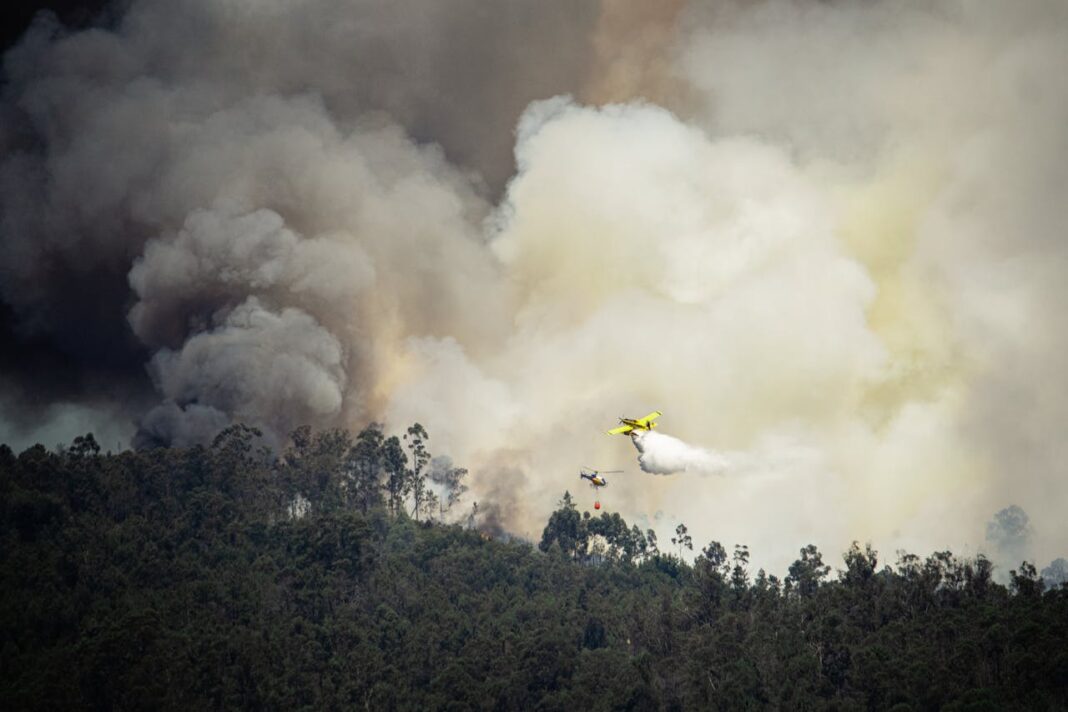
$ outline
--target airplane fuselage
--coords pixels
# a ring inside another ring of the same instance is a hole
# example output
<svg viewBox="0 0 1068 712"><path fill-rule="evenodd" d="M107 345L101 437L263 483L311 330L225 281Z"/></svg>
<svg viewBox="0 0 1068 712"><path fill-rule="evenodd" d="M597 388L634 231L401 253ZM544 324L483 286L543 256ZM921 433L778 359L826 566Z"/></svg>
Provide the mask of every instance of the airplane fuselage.
<svg viewBox="0 0 1068 712"><path fill-rule="evenodd" d="M632 434L637 431L648 431L656 427L655 419L663 414L659 411L655 411L642 418L636 419L619 417L620 426L607 431L610 435L621 434Z"/></svg>

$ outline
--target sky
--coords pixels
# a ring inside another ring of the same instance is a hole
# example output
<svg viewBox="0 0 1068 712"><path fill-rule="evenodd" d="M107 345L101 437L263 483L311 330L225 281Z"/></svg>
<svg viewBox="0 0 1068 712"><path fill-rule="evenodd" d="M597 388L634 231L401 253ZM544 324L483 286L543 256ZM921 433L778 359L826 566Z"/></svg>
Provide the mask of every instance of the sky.
<svg viewBox="0 0 1068 712"><path fill-rule="evenodd" d="M193 444L232 422L255 423L279 446L295 426L360 428L375 420L397 433L418 420L429 431L431 451L470 469L470 497L496 510L510 530L534 540L565 490L668 538L683 521L696 543L749 544L754 563L781 574L803 545L815 542L831 561L854 540L871 543L892 563L896 551L975 553L1025 555L1042 565L1068 551L1064 424L1068 419L1066 251L1060 208L1068 193L1068 84L1068 7L1064 3L732 1L340 0L132 0L108 11L97 24L72 30L45 12L4 55L0 122L0 442L53 445L92 429L107 447ZM696 464L667 475L641 469L633 442L604 430L653 410L663 411L658 432ZM999 549L986 524L1012 504L1029 516L1027 541ZM581 466L625 470L596 496L578 481Z"/></svg>

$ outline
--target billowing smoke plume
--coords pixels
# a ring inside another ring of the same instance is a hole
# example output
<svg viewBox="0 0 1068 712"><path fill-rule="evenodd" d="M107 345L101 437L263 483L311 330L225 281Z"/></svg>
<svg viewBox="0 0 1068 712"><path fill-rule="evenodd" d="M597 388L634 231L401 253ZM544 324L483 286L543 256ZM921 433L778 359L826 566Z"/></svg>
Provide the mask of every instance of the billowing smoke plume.
<svg viewBox="0 0 1068 712"><path fill-rule="evenodd" d="M596 22L596 7L563 2L448 0L438 3L306 0L275 8L244 2L137 0L111 31L92 30L68 35L45 15L5 58L6 85L0 111L0 232L4 256L0 279L4 328L27 347L42 342L67 362L43 375L30 358L4 358L4 416L22 422L39 397L10 398L31 379L41 395L61 386L55 400L106 401L107 394L132 389L140 408L148 382L140 365L151 358L150 376L165 405L143 418L142 439L183 442L223 420L242 418L281 432L302 421L318 426L352 421L370 407L381 407L380 390L398 364L394 344L410 334L470 338L496 328L492 257L482 248L481 222L490 207L481 195L498 192L512 169L512 130L528 101L578 86L589 49L582 40ZM289 416L274 406L287 396ZM316 376L295 375L306 364Z"/></svg>
<svg viewBox="0 0 1068 712"><path fill-rule="evenodd" d="M512 531L534 536L582 462L614 463L631 456L628 443L602 435L617 414L660 408L679 440L723 452L732 472L761 471L763 477L616 477L603 504L636 520L663 510L665 522L685 521L696 540L746 541L759 561L782 569L798 546L811 541L832 551L857 538L887 549L971 548L989 513L1017 501L1035 523L1031 545L1039 561L1063 554L1068 370L1066 250L1060 206L1068 189L1068 86L1056 80L1068 64L1068 7L1058 0L1025 4L778 1L662 2L539 0L302 0L284 4L226 0L134 0L111 28L69 33L42 19L4 59L5 83L0 107L0 426L22 440L95 417L109 434L138 425L138 444L195 443L234 419L262 426L278 441L295 425L360 427L375 418L398 430L417 420L428 428L432 450L471 470L470 493Z"/></svg>
<svg viewBox="0 0 1068 712"><path fill-rule="evenodd" d="M718 453L690 445L674 437L652 431L634 432L631 437L635 447L639 453L638 460L642 470L651 474L666 475L683 472L704 475L717 475L726 474L730 467L727 457Z"/></svg>

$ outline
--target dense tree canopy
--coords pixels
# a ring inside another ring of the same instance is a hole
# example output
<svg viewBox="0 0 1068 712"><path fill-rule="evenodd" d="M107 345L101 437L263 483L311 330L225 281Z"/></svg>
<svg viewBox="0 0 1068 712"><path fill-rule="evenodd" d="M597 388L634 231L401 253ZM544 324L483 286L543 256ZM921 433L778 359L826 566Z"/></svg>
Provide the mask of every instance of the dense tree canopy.
<svg viewBox="0 0 1068 712"><path fill-rule="evenodd" d="M993 582L990 562L938 552L925 559L902 553L893 567L884 565L870 546L852 545L835 571L814 546L805 546L783 579L750 569L748 548L707 542L691 564L678 555L694 545L681 522L669 552L660 552L654 533L629 525L617 513L581 514L566 493L535 547L516 539L495 542L469 526L443 524L462 493L463 470L431 457L427 432L416 424L398 439L373 426L360 433L295 431L289 448L278 456L260 445L257 431L239 425L222 432L210 447L103 454L90 435L55 453L36 446L18 455L0 445L0 696L6 709L221 709L823 709L963 710L1064 709L1068 698L1068 589L1046 589L1031 563L1020 564L1007 588Z"/></svg>

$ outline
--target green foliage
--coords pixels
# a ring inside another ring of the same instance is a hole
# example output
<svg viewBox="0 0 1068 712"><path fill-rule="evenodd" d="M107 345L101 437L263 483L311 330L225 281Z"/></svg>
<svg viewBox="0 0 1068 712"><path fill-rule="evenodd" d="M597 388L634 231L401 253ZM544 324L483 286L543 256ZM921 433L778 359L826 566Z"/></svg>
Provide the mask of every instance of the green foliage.
<svg viewBox="0 0 1068 712"><path fill-rule="evenodd" d="M428 492L426 486L426 467L432 458L426 447L426 442L429 437L424 427L419 422L408 428L403 438L410 454L409 461L412 465L406 472L409 490L412 494L413 500L412 514L418 522L421 515L427 514L427 506ZM433 508L429 508L429 512L433 512Z"/></svg>
<svg viewBox="0 0 1068 712"><path fill-rule="evenodd" d="M681 522L675 529L676 536L671 539L672 544L677 546L679 550L679 557L682 558L682 549L685 548L691 551L693 550L692 538L688 533L688 528Z"/></svg>
<svg viewBox="0 0 1068 712"><path fill-rule="evenodd" d="M749 548L709 542L692 562L659 551L655 535L612 514L580 512L567 492L549 518L537 549L519 540L493 541L472 528L428 522L430 497L459 490L463 470L431 460L425 430L414 425L401 440L372 425L354 437L340 431L295 431L289 449L275 457L253 429L238 425L221 433L210 447L102 454L90 435L60 453L36 447L17 455L0 445L0 693L5 709L632 709L870 709L923 710L1064 709L1068 693L1068 588L1044 586L1032 564L1020 564L1008 589L993 582L990 562L938 552L924 559L900 553L896 566L880 568L876 551L853 543L836 578L815 546L804 546L785 580L749 570ZM672 542L679 554L693 546L681 524Z"/></svg>

